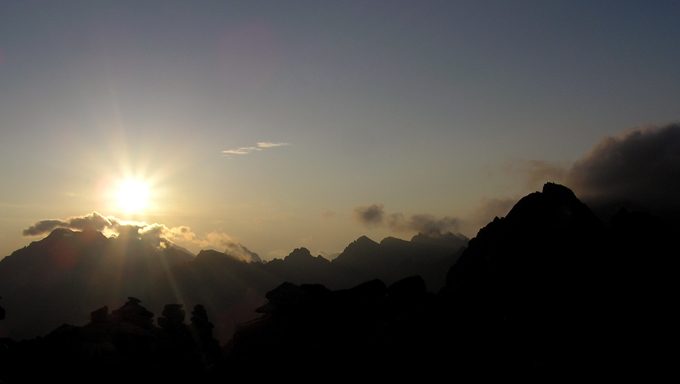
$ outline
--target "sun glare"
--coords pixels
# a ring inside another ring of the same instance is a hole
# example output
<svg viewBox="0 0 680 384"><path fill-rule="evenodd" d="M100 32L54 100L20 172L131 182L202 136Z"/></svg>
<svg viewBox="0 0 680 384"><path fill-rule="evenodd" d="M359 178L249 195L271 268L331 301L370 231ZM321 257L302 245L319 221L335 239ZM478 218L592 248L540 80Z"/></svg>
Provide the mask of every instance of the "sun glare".
<svg viewBox="0 0 680 384"><path fill-rule="evenodd" d="M138 212L144 209L148 204L148 196L149 194L147 185L141 182L134 180L129 180L122 184L118 192L118 200L120 207L129 212Z"/></svg>

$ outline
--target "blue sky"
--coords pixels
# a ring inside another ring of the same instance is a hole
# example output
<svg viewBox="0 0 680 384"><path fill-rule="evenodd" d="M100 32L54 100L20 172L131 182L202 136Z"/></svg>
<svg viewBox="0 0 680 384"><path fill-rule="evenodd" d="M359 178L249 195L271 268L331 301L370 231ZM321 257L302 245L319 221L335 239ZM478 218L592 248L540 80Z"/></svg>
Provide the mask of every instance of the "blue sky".
<svg viewBox="0 0 680 384"><path fill-rule="evenodd" d="M279 257L303 245L316 254L333 254L364 233L377 241L386 236L409 238L419 230L406 222L415 214L448 224L444 229L473 236L487 218L507 213L508 202L536 189L560 172L536 173L536 165L567 169L605 136L643 125L663 126L680 120L680 3L657 1L355 1L321 2L33 1L12 1L0 3L0 254L4 256L40 237L22 237L22 230L43 219L65 219L97 212L105 216L191 229L192 236L175 240L195 252L202 247L220 249L229 241L238 241L266 259ZM149 205L144 211L124 212L115 199L118 184L131 177L149 185ZM403 214L404 226L368 225L356 220L357 208L381 205L385 215Z"/></svg>

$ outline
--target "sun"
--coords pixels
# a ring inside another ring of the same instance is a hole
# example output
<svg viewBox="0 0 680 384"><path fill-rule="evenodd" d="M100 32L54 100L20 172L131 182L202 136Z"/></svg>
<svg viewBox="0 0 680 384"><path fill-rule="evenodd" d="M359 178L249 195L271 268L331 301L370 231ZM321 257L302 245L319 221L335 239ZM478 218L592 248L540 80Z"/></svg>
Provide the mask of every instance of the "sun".
<svg viewBox="0 0 680 384"><path fill-rule="evenodd" d="M139 212L148 206L149 202L148 200L149 194L148 186L140 181L134 180L128 180L122 184L118 192L118 198L119 206L128 212Z"/></svg>

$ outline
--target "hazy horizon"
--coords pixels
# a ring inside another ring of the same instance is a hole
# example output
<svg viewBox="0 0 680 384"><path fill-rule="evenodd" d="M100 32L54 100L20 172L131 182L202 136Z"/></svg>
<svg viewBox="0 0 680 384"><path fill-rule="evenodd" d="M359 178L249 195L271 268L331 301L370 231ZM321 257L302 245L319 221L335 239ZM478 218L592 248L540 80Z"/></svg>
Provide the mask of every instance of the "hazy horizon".
<svg viewBox="0 0 680 384"><path fill-rule="evenodd" d="M622 203L680 213L680 70L680 3L583 1L541 2L348 1L329 3L251 1L243 3L162 1L64 2L1 2L0 49L0 258L45 236L47 228L84 225L89 220L115 234L121 223L146 222L145 230L197 253L201 248L222 251L238 242L267 261L303 246L328 258L364 234L377 241L389 235L407 240L419 232L453 231L470 237L495 216L504 216L517 200L551 180L571 188L584 202L595 205Z"/></svg>

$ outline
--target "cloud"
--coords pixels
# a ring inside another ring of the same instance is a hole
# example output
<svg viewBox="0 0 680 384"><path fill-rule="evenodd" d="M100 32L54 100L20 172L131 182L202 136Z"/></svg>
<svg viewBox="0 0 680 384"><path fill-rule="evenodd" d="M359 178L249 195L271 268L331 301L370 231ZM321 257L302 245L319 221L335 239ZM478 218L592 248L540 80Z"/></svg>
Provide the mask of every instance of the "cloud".
<svg viewBox="0 0 680 384"><path fill-rule="evenodd" d="M192 242L202 248L213 248L233 256L249 262L260 262L261 260L258 254L252 252L242 245L234 238L224 233L212 232L200 238L192 238Z"/></svg>
<svg viewBox="0 0 680 384"><path fill-rule="evenodd" d="M269 148L274 147L285 146L289 145L288 143L284 143L282 142L278 143L268 142L258 142L257 145L261 148Z"/></svg>
<svg viewBox="0 0 680 384"><path fill-rule="evenodd" d="M148 241L158 247L162 247L167 246L174 241L181 240L190 241L196 236L191 232L189 227L183 227L169 228L162 224L148 224L144 222L134 222L121 220L112 216L104 216L95 211L86 215L67 218L66 220L53 219L40 221L29 227L23 230L22 235L28 237L45 235L57 228L66 228L79 231L88 230L94 230L117 236L129 236L139 238Z"/></svg>
<svg viewBox="0 0 680 384"><path fill-rule="evenodd" d="M184 226L179 226L181 227L176 227L169 230L173 237L176 239L187 242L193 242L196 238L196 234L191 231L190 227Z"/></svg>
<svg viewBox="0 0 680 384"><path fill-rule="evenodd" d="M247 261L261 261L258 255L240 244L233 238L223 233L213 232L201 237L192 232L190 227L182 226L170 228L163 224L156 223L150 224L143 222L134 222L121 220L112 216L104 216L95 211L87 215L72 217L65 220L53 219L40 221L23 230L23 236L35 236L46 235L56 228L65 228L81 231L87 229L97 230L110 236L139 238L158 248L165 248L177 243L197 245L202 248L210 247L222 250L231 255Z"/></svg>
<svg viewBox="0 0 680 384"><path fill-rule="evenodd" d="M415 231L427 234L433 234L440 233L447 230L454 230L458 228L459 224L459 219L449 217L437 218L433 215L425 214L415 214L407 217L400 213L385 214L383 204L372 204L365 206L360 206L353 209L353 216L355 220L367 226L386 227L395 232L410 232Z"/></svg>
<svg viewBox="0 0 680 384"><path fill-rule="evenodd" d="M228 155L232 154L241 155L245 155L250 153L254 151L260 151L264 148L271 148L275 147L286 146L290 144L281 142L277 143L271 142L258 142L256 147L242 147L235 149L226 150L222 151L223 154Z"/></svg>
<svg viewBox="0 0 680 384"><path fill-rule="evenodd" d="M226 248L225 253L239 258L245 261L250 262L262 262L262 261L258 254L252 252L245 247L239 243L233 242L225 244Z"/></svg>
<svg viewBox="0 0 680 384"><path fill-rule="evenodd" d="M202 248L212 248L221 249L226 245L236 241L235 239L228 235L223 233L216 232L212 232L196 240L197 245Z"/></svg>
<svg viewBox="0 0 680 384"><path fill-rule="evenodd" d="M398 232L415 231L426 234L439 234L448 230L457 230L459 226L459 220L455 218L447 217L440 218L438 219L431 215L427 214L416 214L412 215L407 218L401 213L387 215L386 225L392 230Z"/></svg>
<svg viewBox="0 0 680 384"><path fill-rule="evenodd" d="M661 127L647 127L630 129L615 136L607 136L602 139L583 157L574 163L567 176L566 183L586 198L614 201L634 201L649 207L660 208L679 205L680 187L680 125L674 124Z"/></svg>
<svg viewBox="0 0 680 384"><path fill-rule="evenodd" d="M365 225L370 226L379 226L383 224L384 212L384 206L381 204L371 204L373 205L355 207L353 210L353 216L356 220Z"/></svg>
<svg viewBox="0 0 680 384"><path fill-rule="evenodd" d="M261 148L255 147L241 147L241 148L229 150L222 151L223 154L234 154L243 155L251 153L252 151L261 150Z"/></svg>
<svg viewBox="0 0 680 384"><path fill-rule="evenodd" d="M629 208L649 210L656 214L673 212L680 213L680 139L680 124L671 124L660 127L654 126L638 127L626 130L616 135L606 136L593 146L589 152L571 165L549 163L537 161L527 161L525 169L521 169L529 183L553 181L561 183L572 189L578 197L591 206L629 206Z"/></svg>
<svg viewBox="0 0 680 384"><path fill-rule="evenodd" d="M588 153L573 163L565 162L549 162L537 160L515 160L505 170L517 172L523 178L527 188L539 190L544 182L556 182L567 186L601 218L606 221L623 206L635 210L645 210L670 221L680 223L680 124L670 124L663 126L649 126L633 128L611 136L605 136L594 145ZM425 214L418 214L407 217L400 213L386 213L382 204L374 204L355 208L353 212L354 219L367 226L385 227L397 232L416 231L427 233L449 230L455 231L460 230L470 233L492 221L495 216L504 217L520 198L515 196L504 198L483 198L479 206L464 218L445 217L439 218Z"/></svg>
<svg viewBox="0 0 680 384"><path fill-rule="evenodd" d="M87 215L69 218L65 220L51 219L53 220L42 220L23 230L23 236L37 236L50 233L53 230L59 227L72 229L81 231L87 229L92 229L102 231L105 229L114 225L111 220L96 212L93 212Z"/></svg>

